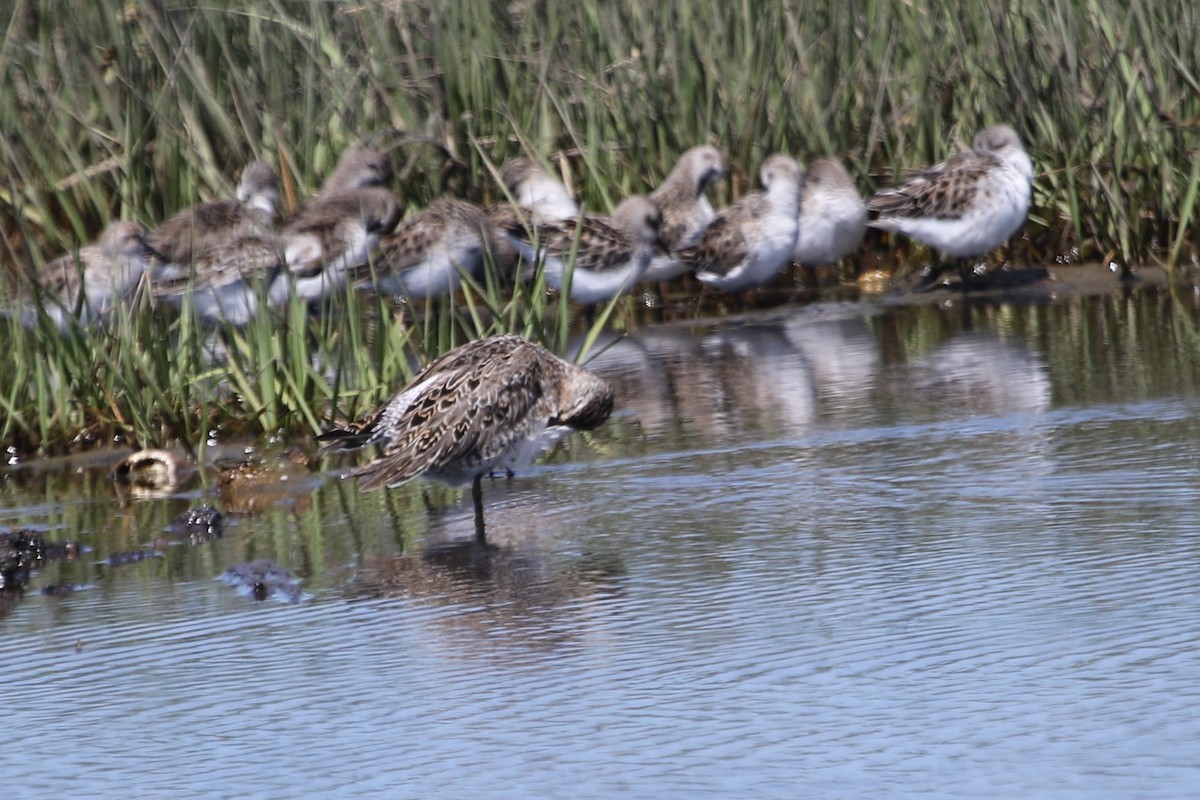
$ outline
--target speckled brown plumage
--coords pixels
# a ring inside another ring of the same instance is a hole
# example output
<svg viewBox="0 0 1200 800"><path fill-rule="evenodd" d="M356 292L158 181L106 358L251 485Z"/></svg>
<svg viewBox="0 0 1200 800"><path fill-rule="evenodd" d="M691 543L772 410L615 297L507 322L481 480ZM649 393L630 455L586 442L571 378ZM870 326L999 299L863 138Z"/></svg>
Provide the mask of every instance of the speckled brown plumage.
<svg viewBox="0 0 1200 800"><path fill-rule="evenodd" d="M234 198L223 198L197 204L177 212L155 228L148 237L149 244L166 262L187 266L205 251L230 238L240 236L267 226L274 216L279 190L279 180L275 170L264 161L255 161L246 167Z"/></svg>
<svg viewBox="0 0 1200 800"><path fill-rule="evenodd" d="M912 175L897 186L880 190L867 203L874 217L869 224L874 227L904 234L936 248L944 255L960 259L985 253L1004 243L1025 221L1031 196L1032 163L1015 131L1005 124L983 129L976 137L971 149L956 154L942 162Z"/></svg>
<svg viewBox="0 0 1200 800"><path fill-rule="evenodd" d="M869 211L882 215L905 217L925 217L939 219L958 219L973 205L979 183L993 170L999 167L999 160L989 153L969 150L954 155L933 167L908 177L906 181L898 187L882 190L871 198L868 204Z"/></svg>
<svg viewBox="0 0 1200 800"><path fill-rule="evenodd" d="M320 270L323 265L340 257L346 249L350 240L370 236L378 237L392 230L399 221L403 208L393 193L385 189L374 187L367 187L318 196L305 205L280 233L286 248L297 242L310 240L320 246L304 251L301 257L293 258L289 253L288 266L292 272L299 275L308 275ZM355 266L361 264L364 259L355 259Z"/></svg>
<svg viewBox="0 0 1200 800"><path fill-rule="evenodd" d="M650 199L659 206L663 218L660 235L663 242L670 250L695 244L716 214L703 193L706 187L725 173L725 160L720 150L709 144L689 149L683 154L661 185L650 194Z"/></svg>
<svg viewBox="0 0 1200 800"><path fill-rule="evenodd" d="M151 254L146 241L146 230L134 221L118 221L109 225L95 242L81 248L75 253L64 254L45 264L41 270L30 276L29 283L18 288L17 299L21 307L20 316L29 325L37 318L34 305L37 301L60 329L65 327L67 316L77 312L81 321L85 322L108 310L113 303L125 299L135 288L150 265Z"/></svg>
<svg viewBox="0 0 1200 800"><path fill-rule="evenodd" d="M763 285L790 262L798 228L799 198L803 180L803 170L790 156L775 154L765 159L760 170L764 191L751 193L721 211L707 227L696 246L675 250L676 257L693 268L700 280L726 291L739 291Z"/></svg>
<svg viewBox="0 0 1200 800"><path fill-rule="evenodd" d="M482 209L467 201L451 198L440 198L401 222L391 235L382 240L379 254L375 261L374 279L378 290L395 295L422 298L454 292L459 287L462 272L477 277L482 266L485 251L492 246L495 235L492 223Z"/></svg>
<svg viewBox="0 0 1200 800"><path fill-rule="evenodd" d="M277 280L291 282L287 289L273 288L272 298L286 298L290 293L315 303L344 287L350 275L367 263L370 254L378 245L381 237L392 230L399 221L403 210L401 203L389 190L377 187L367 187L318 196L309 201L281 232L286 269Z"/></svg>
<svg viewBox="0 0 1200 800"><path fill-rule="evenodd" d="M375 149L364 147L352 147L344 151L334 169L326 179L317 196L328 196L351 190L372 187L385 187L392 182L394 175L391 163L387 156Z"/></svg>
<svg viewBox="0 0 1200 800"><path fill-rule="evenodd" d="M472 480L476 508L477 536L483 537L480 478L494 469L520 468L568 430L587 430L601 425L611 413L614 397L610 385L589 371L564 360L519 336L507 334L470 342L436 359L368 419L319 435L325 453L378 445L382 448L376 459L350 470L346 475L358 478L361 490L398 486L423 474L455 484Z"/></svg>
<svg viewBox="0 0 1200 800"><path fill-rule="evenodd" d="M211 246L196 257L188 267L159 272L154 281L154 293L156 297L180 308L189 298L192 306L202 319L218 319L240 325L248 323L258 310L258 294L262 287L269 287L281 272L284 262L282 242L274 233L259 230L246 232ZM278 300L286 297L280 286Z"/></svg>
<svg viewBox="0 0 1200 800"><path fill-rule="evenodd" d="M545 220L528 229L524 224L514 225L500 232L528 263L542 262L547 282L561 291L567 283L566 276L570 265L570 297L574 301L590 305L610 299L619 293L631 289L637 282L657 247L662 248L658 235L662 215L655 203L643 196L635 195L620 203L610 217L587 215L559 220Z"/></svg>

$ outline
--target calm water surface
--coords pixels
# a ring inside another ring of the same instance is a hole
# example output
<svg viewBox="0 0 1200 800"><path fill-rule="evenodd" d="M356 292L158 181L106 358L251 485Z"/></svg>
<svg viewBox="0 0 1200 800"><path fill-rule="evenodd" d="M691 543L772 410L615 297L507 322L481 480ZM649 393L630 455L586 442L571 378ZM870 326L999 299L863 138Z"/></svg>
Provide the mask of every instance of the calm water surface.
<svg viewBox="0 0 1200 800"><path fill-rule="evenodd" d="M222 488L207 470L174 497L131 498L105 476L108 463L0 472L0 526L30 526L92 547L79 561L50 563L0 618L0 667L9 741L0 753L5 796L422 797L1193 797L1200 778L1200 332L1195 298L1149 292L1039 304L909 308L819 305L721 326L652 326L614 344L592 363L620 388L620 416L515 479L485 486L491 550L474 548L469 497L431 485L361 495L326 462L316 474L276 465L264 492ZM93 562L149 545L179 512L208 501L232 520L217 542L161 545L162 556L115 568ZM230 564L264 556L304 579L301 602L255 602L218 578ZM40 586L83 584L68 596L43 596Z"/></svg>

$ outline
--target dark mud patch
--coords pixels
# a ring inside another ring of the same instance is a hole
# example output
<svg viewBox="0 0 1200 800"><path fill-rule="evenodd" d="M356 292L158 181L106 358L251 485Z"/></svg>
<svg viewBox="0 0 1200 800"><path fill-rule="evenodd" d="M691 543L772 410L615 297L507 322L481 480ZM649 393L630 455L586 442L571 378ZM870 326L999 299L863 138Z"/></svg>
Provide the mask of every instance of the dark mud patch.
<svg viewBox="0 0 1200 800"><path fill-rule="evenodd" d="M1161 289L1172 285L1172 276L1162 267L1153 266L1127 272L1116 267L1099 264L1046 266L1042 267L1004 267L968 277L966 287L957 271L948 270L931 283L925 274L915 274L895 281L889 290L877 298L885 306L982 302L991 304L1051 302L1070 297L1104 295L1150 289Z"/></svg>
<svg viewBox="0 0 1200 800"><path fill-rule="evenodd" d="M1187 284L1200 280L1200 276L1182 270L1174 274L1160 266L1146 266L1124 271L1116 265L1092 263L1039 266L1000 265L969 277L965 290L957 270L949 268L933 278L923 269L901 275L873 269L852 277L837 272L833 267L816 270L794 269L791 281L782 280L752 292L734 295L713 291L686 277L661 294L651 291L643 292L637 317L640 323L685 322L719 323L792 310L815 303L837 303L854 302L882 307L980 302L989 304L1050 302L1068 297L1110 294Z"/></svg>

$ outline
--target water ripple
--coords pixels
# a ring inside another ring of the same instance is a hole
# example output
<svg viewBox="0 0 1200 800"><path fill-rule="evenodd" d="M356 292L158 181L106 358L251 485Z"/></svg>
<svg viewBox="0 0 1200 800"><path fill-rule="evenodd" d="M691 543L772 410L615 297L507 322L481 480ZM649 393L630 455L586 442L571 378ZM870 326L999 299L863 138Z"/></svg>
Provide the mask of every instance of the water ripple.
<svg viewBox="0 0 1200 800"><path fill-rule="evenodd" d="M29 595L0 625L0 654L11 740L0 759L9 796L302 796L1009 797L1188 796L1197 778L1193 744L1200 736L1200 482L1200 401L1187 396L1086 407L1054 407L1043 356L971 334L902 366L884 362L863 324L816 320L698 337L663 331L613 349L605 359L628 393L671 370L648 398L674 405L646 415L644 440L488 485L490 550L472 545L470 502L425 509L417 488L346 501L346 486L331 481L316 492L318 512L246 518L223 546L254 558L266 539L357 576L351 586L315 590L307 603L254 605L220 582L181 571L108 574L92 589L62 598ZM792 398L761 397L771 373L789 369ZM908 408L897 385L924 387L925 399Z"/></svg>

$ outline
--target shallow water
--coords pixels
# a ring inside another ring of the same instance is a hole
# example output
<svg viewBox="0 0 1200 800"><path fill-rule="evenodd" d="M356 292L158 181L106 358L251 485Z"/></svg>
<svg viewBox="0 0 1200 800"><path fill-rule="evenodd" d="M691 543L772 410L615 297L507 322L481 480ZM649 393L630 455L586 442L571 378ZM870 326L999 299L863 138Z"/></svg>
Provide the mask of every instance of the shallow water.
<svg viewBox="0 0 1200 800"><path fill-rule="evenodd" d="M261 490L222 487L205 471L178 496L142 500L117 489L100 462L66 469L29 465L0 475L0 526L31 526L94 548L77 561L49 563L0 620L0 661L10 740L0 756L6 796L490 796L1189 797L1200 774L1200 326L1194 297L1147 291L1050 303L908 308L820 305L713 326L652 326L614 344L591 363L619 387L619 416L518 477L484 486L491 550L471 545L470 497L429 485L361 495L327 463L314 475L283 461ZM208 501L230 518L223 538L193 545L168 535L158 556L117 568L93 563L154 541L177 513ZM304 579L301 602L256 602L218 578L230 564L267 557ZM83 584L64 597L39 594L47 584Z"/></svg>

